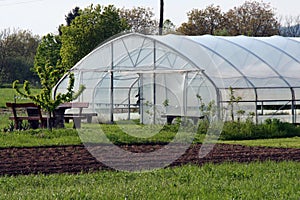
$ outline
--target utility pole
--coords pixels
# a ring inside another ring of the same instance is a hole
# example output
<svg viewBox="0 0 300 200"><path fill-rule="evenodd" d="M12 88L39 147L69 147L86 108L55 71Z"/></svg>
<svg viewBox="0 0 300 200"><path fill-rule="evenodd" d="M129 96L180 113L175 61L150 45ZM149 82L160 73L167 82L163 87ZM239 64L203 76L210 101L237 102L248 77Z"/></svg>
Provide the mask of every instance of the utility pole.
<svg viewBox="0 0 300 200"><path fill-rule="evenodd" d="M163 27L163 23L164 19L163 21L164 7L164 0L160 0L160 13L159 28L159 35L162 35Z"/></svg>

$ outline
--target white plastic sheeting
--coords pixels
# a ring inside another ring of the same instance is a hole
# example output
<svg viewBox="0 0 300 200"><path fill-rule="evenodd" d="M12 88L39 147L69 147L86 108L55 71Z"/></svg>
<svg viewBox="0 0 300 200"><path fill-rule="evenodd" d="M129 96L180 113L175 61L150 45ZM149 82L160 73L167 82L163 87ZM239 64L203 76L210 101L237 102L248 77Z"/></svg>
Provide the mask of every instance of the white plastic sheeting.
<svg viewBox="0 0 300 200"><path fill-rule="evenodd" d="M297 106L300 102L300 38L286 38L278 36L266 37L248 37L244 36L226 37L206 35L202 36L180 36L176 35L154 36L149 36L131 33L112 39L94 50L74 66L71 70L75 75L76 79L75 84L77 89L81 83L87 88L80 97L78 101L89 101L92 109L104 117L108 117L110 121L114 121L114 114L126 111L130 119L130 112L134 112L134 107L139 108L141 121L147 123L164 120L160 116L164 114L191 115L201 115L199 108L199 94L206 104L213 100L217 106L227 105L230 100L229 87L233 88L236 96L240 96L241 100L237 109L244 109L246 113L255 112L257 122L261 114L267 113L263 111L264 107L275 105L274 112L269 116L277 115L279 110L287 109L289 115L283 117L288 121L297 122ZM55 92L64 92L68 81L65 75L55 88ZM137 104L137 98L141 99Z"/></svg>

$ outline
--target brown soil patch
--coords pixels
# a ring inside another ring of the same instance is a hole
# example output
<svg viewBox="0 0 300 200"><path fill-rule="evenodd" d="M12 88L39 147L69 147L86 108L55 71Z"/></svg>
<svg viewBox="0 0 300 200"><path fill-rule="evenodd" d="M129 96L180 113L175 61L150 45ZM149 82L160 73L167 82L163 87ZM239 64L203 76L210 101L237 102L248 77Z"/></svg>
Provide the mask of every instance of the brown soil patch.
<svg viewBox="0 0 300 200"><path fill-rule="evenodd" d="M0 175L38 174L39 173L45 174L58 173L74 173L95 171L102 170L113 170L93 157L83 145L72 145L70 146L46 147L20 148L0 148ZM233 162L242 162L263 161L268 160L279 161L290 160L300 162L300 149L280 148L254 147L249 147L238 145L234 145L216 144L211 152L203 158L199 158L199 150L202 145L198 144L196 145L192 145L181 157L171 164L171 166L178 166L190 163L200 165L210 162L212 163ZM120 147L127 151L138 152L150 152L162 148L162 145L125 145ZM120 163L126 165L126 163L122 161L122 156L115 155L114 159ZM97 150L101 150L105 149L105 144L92 147ZM157 159L158 162L162 162L167 157L162 157Z"/></svg>

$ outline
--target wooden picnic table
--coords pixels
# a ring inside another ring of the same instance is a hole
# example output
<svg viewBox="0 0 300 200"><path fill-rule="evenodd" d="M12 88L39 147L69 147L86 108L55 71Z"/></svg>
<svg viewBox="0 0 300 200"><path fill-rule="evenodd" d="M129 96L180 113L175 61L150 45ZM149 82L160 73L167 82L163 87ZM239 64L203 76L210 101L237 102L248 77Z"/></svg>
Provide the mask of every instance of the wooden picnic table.
<svg viewBox="0 0 300 200"><path fill-rule="evenodd" d="M203 119L204 118L204 114L203 116L189 116L177 114L165 114L161 115L162 118L166 118L167 120L167 124L172 124L172 121L176 118L185 118L193 120L193 121L195 125L197 123L199 119Z"/></svg>
<svg viewBox="0 0 300 200"><path fill-rule="evenodd" d="M12 109L13 116L10 116L9 119L14 121L14 128L18 130L22 128L22 123L25 119L29 122L30 128L47 128L47 116L42 115L42 112L40 107L33 103L14 103L6 102L6 106ZM96 113L82 113L83 108L88 108L89 103L85 102L72 102L68 103L64 103L60 105L55 109L53 118L51 119L52 127L59 128L65 128L65 122L69 122L69 120L73 120L73 128L81 128L81 120L87 118L88 122L92 122L91 121L92 116L96 116ZM66 114L65 111L72 108L77 108L79 109L78 113ZM27 111L20 114L20 110Z"/></svg>

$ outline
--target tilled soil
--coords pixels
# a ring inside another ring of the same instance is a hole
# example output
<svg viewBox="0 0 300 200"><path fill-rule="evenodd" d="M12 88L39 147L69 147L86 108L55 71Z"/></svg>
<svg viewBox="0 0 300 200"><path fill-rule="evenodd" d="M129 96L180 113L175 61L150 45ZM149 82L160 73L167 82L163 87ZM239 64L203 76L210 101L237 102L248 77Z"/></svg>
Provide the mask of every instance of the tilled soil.
<svg viewBox="0 0 300 200"><path fill-rule="evenodd" d="M110 162L114 163L113 167L100 159L97 160L94 156L98 152L110 151L109 145L96 145L89 147L89 152L84 145L72 145L68 146L46 147L18 148L0 148L0 175L38 174L65 173L73 173L97 171L102 170L131 169L136 164L141 165L143 170L143 163L164 163L172 154L166 154L162 156L158 156L154 159L151 157L142 158L136 163L131 163L131 159L122 154L108 152L111 158ZM300 161L300 149L282 148L254 147L249 147L238 145L216 144L210 152L203 158L199 157L199 151L201 144L190 145L186 152L168 166L178 166L190 163L200 165L205 163L240 162L265 161L265 160L282 161L287 160ZM138 153L150 153L158 150L164 148L164 145L121 145L120 148L126 152L132 152L134 156ZM135 166L134 169L140 169Z"/></svg>

